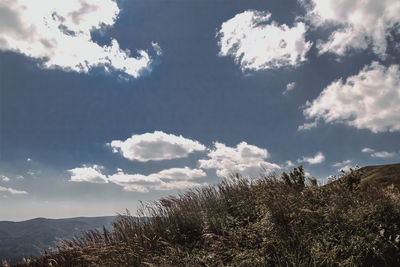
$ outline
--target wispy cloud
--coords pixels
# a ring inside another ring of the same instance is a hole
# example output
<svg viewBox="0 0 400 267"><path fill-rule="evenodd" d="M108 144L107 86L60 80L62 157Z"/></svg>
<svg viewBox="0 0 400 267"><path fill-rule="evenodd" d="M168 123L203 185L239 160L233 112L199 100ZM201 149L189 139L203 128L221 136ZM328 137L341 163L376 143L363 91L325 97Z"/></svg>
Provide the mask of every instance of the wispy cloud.
<svg viewBox="0 0 400 267"><path fill-rule="evenodd" d="M345 160L341 162L334 163L332 166L336 168L340 168L337 170L340 172L344 171L342 172L349 172L350 170L355 168L354 163L353 165L351 160Z"/></svg>
<svg viewBox="0 0 400 267"><path fill-rule="evenodd" d="M335 163L331 166L335 167L341 167L352 163L352 161L350 160L344 160L344 161Z"/></svg>
<svg viewBox="0 0 400 267"><path fill-rule="evenodd" d="M282 95L285 95L289 92L293 90L294 90L295 86L296 88L296 83L294 82L290 82L292 83L288 83L286 86L286 88L283 92Z"/></svg>
<svg viewBox="0 0 400 267"><path fill-rule="evenodd" d="M11 194L29 194L25 191L21 190L17 190L10 187L4 187L0 186L0 191L5 192L7 192Z"/></svg>
<svg viewBox="0 0 400 267"><path fill-rule="evenodd" d="M314 122L304 123L303 125L299 125L297 130L300 131L310 130L311 129L317 127L317 123L318 125L317 121L312 121Z"/></svg>
<svg viewBox="0 0 400 267"><path fill-rule="evenodd" d="M372 154L371 153L371 157L378 158L389 158L397 156L399 154L396 152L391 152L383 151L379 151L381 152L376 152Z"/></svg>
<svg viewBox="0 0 400 267"><path fill-rule="evenodd" d="M396 152L378 151L377 151L374 149L366 147L361 150L364 153L370 153L370 156L374 158L389 158L397 156L399 154Z"/></svg>
<svg viewBox="0 0 400 267"><path fill-rule="evenodd" d="M361 151L364 153L371 153L375 151L374 149L366 147L367 148L363 148Z"/></svg>

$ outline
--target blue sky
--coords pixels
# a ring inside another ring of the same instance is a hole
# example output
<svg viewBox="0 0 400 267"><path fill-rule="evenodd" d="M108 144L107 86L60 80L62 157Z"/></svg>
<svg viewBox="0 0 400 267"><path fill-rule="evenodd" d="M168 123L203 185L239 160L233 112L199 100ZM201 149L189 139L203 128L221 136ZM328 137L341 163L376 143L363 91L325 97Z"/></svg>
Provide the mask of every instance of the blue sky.
<svg viewBox="0 0 400 267"><path fill-rule="evenodd" d="M144 0L138 1L86 0L60 1L40 0L41 6L22 0L0 0L0 220L19 220L37 217L60 217L110 215L129 209L135 211L139 200L150 201L197 186L216 183L234 171L247 176L256 176L266 171L281 172L302 164L308 173L324 182L329 175L337 174L341 168L400 162L400 56L400 4L395 0L373 1L296 0L276 1L168 1Z"/></svg>

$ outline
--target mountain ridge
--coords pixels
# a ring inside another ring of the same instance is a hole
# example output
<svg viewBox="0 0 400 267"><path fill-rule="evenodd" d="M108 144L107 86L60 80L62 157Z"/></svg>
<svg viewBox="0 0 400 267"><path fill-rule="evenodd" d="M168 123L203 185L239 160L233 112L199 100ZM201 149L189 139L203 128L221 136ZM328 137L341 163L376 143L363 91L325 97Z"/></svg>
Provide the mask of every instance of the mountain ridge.
<svg viewBox="0 0 400 267"><path fill-rule="evenodd" d="M103 224L107 228L111 228L111 223L117 216L100 216L98 217L76 217L55 219L40 217L27 220L14 222L15 221L0 221L0 260L6 260L13 262L20 260L23 255L28 256L32 255L37 256L45 250L48 250L57 244L57 240L64 239L69 239L81 234L89 230L102 228Z"/></svg>

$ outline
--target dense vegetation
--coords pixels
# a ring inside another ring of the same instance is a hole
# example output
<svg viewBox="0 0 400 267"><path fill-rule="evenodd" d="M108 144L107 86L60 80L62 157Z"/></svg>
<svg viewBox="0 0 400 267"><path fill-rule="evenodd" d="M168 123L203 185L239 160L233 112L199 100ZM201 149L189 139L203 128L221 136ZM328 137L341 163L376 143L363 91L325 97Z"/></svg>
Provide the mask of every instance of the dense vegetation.
<svg viewBox="0 0 400 267"><path fill-rule="evenodd" d="M399 187L388 183L384 186L370 185L359 180L365 173L357 171L341 176L326 186L318 186L316 180L306 179L301 166L288 173L284 173L280 176L272 175L257 179L246 179L239 176L232 177L215 186L195 189L175 197L172 196L144 206L141 212L149 220L140 220L128 215L120 216L113 224L114 230L91 231L79 238L63 241L58 247L57 252L32 259L20 265L41 266L267 266L400 266L400 196Z"/></svg>

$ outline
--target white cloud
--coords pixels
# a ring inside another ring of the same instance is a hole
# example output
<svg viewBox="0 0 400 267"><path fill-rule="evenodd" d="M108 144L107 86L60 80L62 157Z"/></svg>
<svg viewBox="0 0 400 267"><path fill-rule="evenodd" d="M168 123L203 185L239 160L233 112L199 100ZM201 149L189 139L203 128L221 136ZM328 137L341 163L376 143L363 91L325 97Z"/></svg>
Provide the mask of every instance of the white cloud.
<svg viewBox="0 0 400 267"><path fill-rule="evenodd" d="M295 88L296 84L295 82L290 82L292 83L288 83L286 86L286 88L282 94L282 95L286 95L287 93L291 91Z"/></svg>
<svg viewBox="0 0 400 267"><path fill-rule="evenodd" d="M371 157L378 158L389 158L394 157L398 155L396 152L392 152L382 151L380 152L376 152L372 154L371 153Z"/></svg>
<svg viewBox="0 0 400 267"><path fill-rule="evenodd" d="M6 176L2 175L0 175L0 180L4 182L9 182L10 180L10 178Z"/></svg>
<svg viewBox="0 0 400 267"><path fill-rule="evenodd" d="M20 175L18 175L17 177L16 175L16 179L23 180L24 178L24 176Z"/></svg>
<svg viewBox="0 0 400 267"><path fill-rule="evenodd" d="M388 158L397 156L399 154L396 152L378 151L377 151L374 149L366 147L361 150L364 153L370 153L370 156L376 158Z"/></svg>
<svg viewBox="0 0 400 267"><path fill-rule="evenodd" d="M134 135L124 141L118 140L114 140L109 144L112 148L114 153L120 152L124 157L130 160L134 160L144 162L152 160L164 160L187 157L189 153L197 151L205 151L205 146L196 141L179 136L158 131L153 132L155 133L147 133L138 135Z"/></svg>
<svg viewBox="0 0 400 267"><path fill-rule="evenodd" d="M155 51L157 56L161 56L163 52L159 44L155 42L152 42L152 46Z"/></svg>
<svg viewBox="0 0 400 267"><path fill-rule="evenodd" d="M139 174L127 174L122 171L118 171L118 172L108 177L109 181L118 185L123 186L131 184L139 183L150 184L158 183L160 182L160 178L156 176Z"/></svg>
<svg viewBox="0 0 400 267"><path fill-rule="evenodd" d="M323 120L328 123L343 123L361 129L367 129L375 133L382 132L391 132L400 131L400 71L398 65L393 65L386 67L374 61L370 66L366 66L356 75L349 77L344 81L340 79L333 82L324 89L319 96L311 103L307 101L306 106L303 112L307 119Z"/></svg>
<svg viewBox="0 0 400 267"><path fill-rule="evenodd" d="M127 184L123 186L123 190L125 191L134 192L146 193L149 192L149 189L145 186L140 185L136 184Z"/></svg>
<svg viewBox="0 0 400 267"><path fill-rule="evenodd" d="M331 166L336 167L340 167L345 166L352 163L352 161L350 160L343 160L345 161L335 163Z"/></svg>
<svg viewBox="0 0 400 267"><path fill-rule="evenodd" d="M81 182L100 183L107 183L108 181L106 176L101 173L101 172L104 168L103 166L95 165L83 165L82 167L69 170L67 171L71 173L70 181L75 182Z"/></svg>
<svg viewBox="0 0 400 267"><path fill-rule="evenodd" d="M308 163L313 165L315 164L319 164L325 161L325 157L322 152L317 152L314 157L303 157L302 159L298 159L298 162L301 163L303 162Z"/></svg>
<svg viewBox="0 0 400 267"><path fill-rule="evenodd" d="M350 170L355 168L355 166L352 166L352 161L350 160L343 160L345 161L334 163L332 166L340 169L337 170L340 172L349 172Z"/></svg>
<svg viewBox="0 0 400 267"><path fill-rule="evenodd" d="M117 173L107 176L101 173L104 167L96 165L84 165L84 166L70 170L71 176L70 181L77 182L102 183L113 183L122 187L124 191L143 192L149 192L149 190L162 190L183 189L203 185L205 184L191 181L196 178L206 177L205 171L198 169L191 169L187 167L166 169L159 172L147 175L139 174L126 174L122 169L118 169Z"/></svg>
<svg viewBox="0 0 400 267"><path fill-rule="evenodd" d="M258 176L263 169L268 170L281 169L277 164L270 163L265 161L269 155L266 149L263 149L256 146L247 144L246 142L242 142L235 147L229 147L224 144L216 142L214 144L215 148L209 151L208 154L209 159L199 160L199 167L205 169L216 169L216 174L221 177L228 177L230 174L239 173L246 176Z"/></svg>
<svg viewBox="0 0 400 267"><path fill-rule="evenodd" d="M199 169L191 169L187 167L183 167L185 168L174 168L163 170L154 175L158 176L157 177L166 179L175 180L184 180L191 179L197 177L204 177L207 175L206 174L203 170Z"/></svg>
<svg viewBox="0 0 400 267"><path fill-rule="evenodd" d="M34 170L30 169L25 173L31 176L35 176L41 173L41 171L39 170Z"/></svg>
<svg viewBox="0 0 400 267"><path fill-rule="evenodd" d="M339 172L344 172L348 173L349 172L353 169L354 169L354 166L349 165L345 165L338 169Z"/></svg>
<svg viewBox="0 0 400 267"><path fill-rule="evenodd" d="M0 191L3 192L7 192L11 194L29 194L26 191L18 190L8 187L8 188L0 186Z"/></svg>
<svg viewBox="0 0 400 267"><path fill-rule="evenodd" d="M106 70L115 69L135 78L145 71L149 71L152 59L146 51L138 49L136 57L130 55L130 51L121 49L117 41L113 38L110 45L102 46L94 42L91 37L91 31L113 26L120 11L116 2L112 0L72 0L68 1L58 0L3 0L0 4L0 50L11 50L39 60L44 68L60 68L66 71L87 72L94 67L103 66ZM160 47L155 42L153 46L157 55L162 52Z"/></svg>
<svg viewBox="0 0 400 267"><path fill-rule="evenodd" d="M26 160L27 162L31 162L32 160L32 159L28 157Z"/></svg>
<svg viewBox="0 0 400 267"><path fill-rule="evenodd" d="M171 182L163 182L159 184L154 187L155 190L171 190L178 189L182 190L184 189L197 187L206 185L206 183L196 183L189 181L175 181Z"/></svg>
<svg viewBox="0 0 400 267"><path fill-rule="evenodd" d="M191 181L192 179L197 178L205 177L206 175L204 171L199 169L191 169L187 167L182 168L176 168L166 169L161 171L157 173L153 173L148 175L136 174L127 174L120 170L115 174L108 177L109 181L118 185L122 186L124 191L147 192L151 189L154 190L162 190L183 189L203 185L199 183Z"/></svg>
<svg viewBox="0 0 400 267"><path fill-rule="evenodd" d="M242 71L251 70L255 71L269 69L274 69L289 66L295 67L306 60L305 56L311 47L311 43L305 40L306 27L304 23L300 22L295 23L292 28L284 24L280 25L273 21L269 22L271 14L267 12L248 10L223 23L217 34L219 40L220 56L232 56L236 63L240 65Z"/></svg>
<svg viewBox="0 0 400 267"><path fill-rule="evenodd" d="M397 0L366 0L362 1L346 0L339 1L333 0L311 0L312 4L308 11L308 17L314 25L319 26L327 27L335 25L336 29L330 36L327 41L319 41L317 47L321 53L330 52L342 56L352 49L359 50L367 49L370 44L376 54L385 57L387 46L387 38L390 30L394 28L400 21L400 2Z"/></svg>
<svg viewBox="0 0 400 267"><path fill-rule="evenodd" d="M312 121L314 122L304 123L303 125L299 125L297 130L299 131L308 130L312 129L313 128L317 127L317 123L318 125L317 121Z"/></svg>
<svg viewBox="0 0 400 267"><path fill-rule="evenodd" d="M290 168L295 166L295 165L292 161L288 160L285 162L285 168Z"/></svg>
<svg viewBox="0 0 400 267"><path fill-rule="evenodd" d="M364 153L371 153L375 151L374 149L366 147L367 148L363 148L361 151Z"/></svg>

